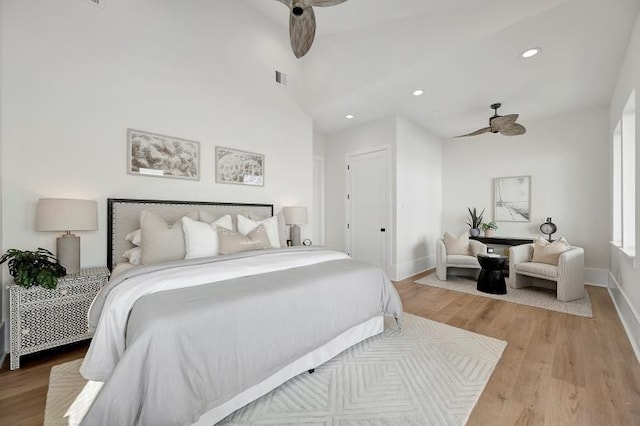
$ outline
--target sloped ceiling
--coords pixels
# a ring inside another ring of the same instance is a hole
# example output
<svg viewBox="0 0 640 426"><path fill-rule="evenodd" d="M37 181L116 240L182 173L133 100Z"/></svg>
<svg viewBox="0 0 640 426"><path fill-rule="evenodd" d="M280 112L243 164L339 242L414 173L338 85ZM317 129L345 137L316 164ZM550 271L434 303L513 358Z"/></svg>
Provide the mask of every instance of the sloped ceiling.
<svg viewBox="0 0 640 426"><path fill-rule="evenodd" d="M350 0L338 6L316 9L318 28L315 42L308 55L299 60L305 80L295 85L304 89L297 92L299 102L312 117L317 131L327 133L393 114L403 115L444 138L468 132L484 126L492 112L488 106L494 102L503 102L501 113L520 113L520 123L556 114L608 104L640 5L640 0L402 0ZM276 0L242 0L282 28L284 32L288 31L288 9ZM531 47L542 47L542 52L534 58L523 60L518 54ZM412 97L411 92L419 87L426 92L422 97ZM356 120L347 121L343 118L346 113L356 114ZM479 137L501 137L490 134Z"/></svg>

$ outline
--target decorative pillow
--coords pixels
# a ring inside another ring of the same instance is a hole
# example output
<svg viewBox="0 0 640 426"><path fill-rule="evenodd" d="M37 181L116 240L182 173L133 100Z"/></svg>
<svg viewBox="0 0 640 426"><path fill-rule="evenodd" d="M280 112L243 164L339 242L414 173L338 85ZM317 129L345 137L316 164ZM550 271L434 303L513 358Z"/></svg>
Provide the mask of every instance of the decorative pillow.
<svg viewBox="0 0 640 426"><path fill-rule="evenodd" d="M239 233L220 227L217 229L219 244L219 254L229 254L252 250L267 249L271 247L267 231L264 225L260 224L245 236Z"/></svg>
<svg viewBox="0 0 640 426"><path fill-rule="evenodd" d="M213 213L206 211L202 210L198 211L198 220L209 224L215 222L217 218Z"/></svg>
<svg viewBox="0 0 640 426"><path fill-rule="evenodd" d="M274 216L260 221L255 221L239 214L237 215L238 223L238 232L243 235L247 236L250 232L262 224L264 226L268 236L271 247L276 248L281 248L278 224L278 217Z"/></svg>
<svg viewBox="0 0 640 426"><path fill-rule="evenodd" d="M551 243L543 238L537 238L534 242L534 246L532 262L539 263L543 263L557 266L559 262L559 258L561 254L569 249L570 246L563 236L562 238Z"/></svg>
<svg viewBox="0 0 640 426"><path fill-rule="evenodd" d="M153 213L148 211L141 211L140 216L140 225L142 241L142 264L153 264L182 259L185 257L185 245L183 228L180 219L172 225L167 224L165 220ZM195 220L197 215L195 212L186 216Z"/></svg>
<svg viewBox="0 0 640 426"><path fill-rule="evenodd" d="M142 251L141 247L135 247L131 249L124 252L123 257L127 258L128 259L128 263L135 265L139 265L141 264L142 256Z"/></svg>
<svg viewBox="0 0 640 426"><path fill-rule="evenodd" d="M125 240L126 240L130 242L134 245L136 246L140 246L142 241L141 230L142 229L138 229L126 235Z"/></svg>
<svg viewBox="0 0 640 426"><path fill-rule="evenodd" d="M457 236L446 231L443 238L445 246L446 247L447 255L469 255L470 253L469 234L466 232L459 236Z"/></svg>
<svg viewBox="0 0 640 426"><path fill-rule="evenodd" d="M218 239L217 228L220 227L232 230L232 221L230 215L226 215L211 224L194 220L188 217L183 217L181 220L184 232L185 250L185 259L190 259L218 255L218 250L219 244Z"/></svg>
<svg viewBox="0 0 640 426"><path fill-rule="evenodd" d="M278 232L280 247L287 247L287 231L284 213L281 209L276 215L278 224ZM252 220L260 222L266 218L255 215L250 214L246 216Z"/></svg>

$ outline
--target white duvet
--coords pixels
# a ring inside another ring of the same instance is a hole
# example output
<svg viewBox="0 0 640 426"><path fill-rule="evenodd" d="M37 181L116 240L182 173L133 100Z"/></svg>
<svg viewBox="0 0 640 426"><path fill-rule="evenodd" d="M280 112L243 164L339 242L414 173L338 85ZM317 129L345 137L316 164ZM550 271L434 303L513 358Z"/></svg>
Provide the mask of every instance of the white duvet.
<svg viewBox="0 0 640 426"><path fill-rule="evenodd" d="M129 313L137 300L143 296L163 291L196 286L204 284L316 264L336 260L346 259L350 257L344 253L331 250L316 250L311 252L300 252L292 251L278 252L263 256L235 258L219 262L207 263L162 269L149 273L137 275L131 274L127 271L123 273L117 286L103 290L109 291L103 306L97 306L95 299L89 314L90 318L96 315L95 310L101 310L94 337L80 370L81 374L88 380L107 381L125 350L126 329Z"/></svg>

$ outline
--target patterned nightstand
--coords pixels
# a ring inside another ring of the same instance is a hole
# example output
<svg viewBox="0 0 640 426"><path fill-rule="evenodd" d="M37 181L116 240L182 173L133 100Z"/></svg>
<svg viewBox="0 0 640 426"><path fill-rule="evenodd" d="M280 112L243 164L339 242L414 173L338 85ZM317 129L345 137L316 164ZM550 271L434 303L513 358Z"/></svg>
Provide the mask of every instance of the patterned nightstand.
<svg viewBox="0 0 640 426"><path fill-rule="evenodd" d="M18 369L20 356L90 338L92 334L88 332L87 316L89 307L98 291L108 282L109 270L105 267L83 269L78 273L59 278L57 288L52 290L45 289L41 287L34 287L27 289L13 284L9 285L10 301L10 370Z"/></svg>

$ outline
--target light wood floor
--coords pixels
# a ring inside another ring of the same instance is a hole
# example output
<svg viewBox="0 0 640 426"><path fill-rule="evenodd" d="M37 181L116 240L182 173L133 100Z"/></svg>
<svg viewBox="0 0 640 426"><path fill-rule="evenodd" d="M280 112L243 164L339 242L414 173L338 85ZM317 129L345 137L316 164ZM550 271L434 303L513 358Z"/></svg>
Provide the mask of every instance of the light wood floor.
<svg viewBox="0 0 640 426"><path fill-rule="evenodd" d="M420 276L396 283L406 312L507 341L508 345L488 384L470 418L468 425L640 425L640 367L605 288L587 287L592 301L594 318L590 319L414 284ZM22 369L10 372L6 360L0 371L0 425L42 425L50 367L84 356L88 344L81 344L22 358Z"/></svg>

